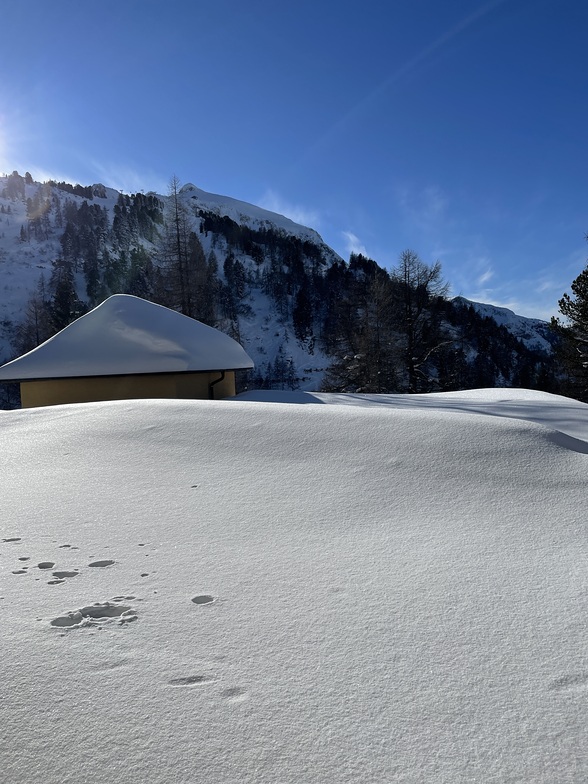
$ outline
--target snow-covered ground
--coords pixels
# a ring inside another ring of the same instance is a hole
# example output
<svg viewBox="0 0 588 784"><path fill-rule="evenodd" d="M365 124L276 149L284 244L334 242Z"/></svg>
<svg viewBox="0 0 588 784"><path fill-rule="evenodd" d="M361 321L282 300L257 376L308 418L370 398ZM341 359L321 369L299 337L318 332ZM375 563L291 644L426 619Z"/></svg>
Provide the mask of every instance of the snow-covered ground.
<svg viewBox="0 0 588 784"><path fill-rule="evenodd" d="M0 657L0 772L7 783L189 784L329 784L343 782L585 782L588 778L586 723L588 672L586 494L588 406L565 398L514 390L481 390L440 395L400 396L330 396L300 392L264 400L200 401L122 401L0 413L2 484L0 617L3 629Z"/></svg>

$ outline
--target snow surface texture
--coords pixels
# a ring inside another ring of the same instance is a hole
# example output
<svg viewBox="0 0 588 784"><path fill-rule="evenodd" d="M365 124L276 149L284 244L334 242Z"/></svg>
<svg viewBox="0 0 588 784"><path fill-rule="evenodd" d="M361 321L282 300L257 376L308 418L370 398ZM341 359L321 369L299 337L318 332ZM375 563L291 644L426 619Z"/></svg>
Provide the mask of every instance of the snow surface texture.
<svg viewBox="0 0 588 784"><path fill-rule="evenodd" d="M218 370L252 369L253 363L244 350L236 341L218 330L164 307L130 295L113 295L97 307L27 354L0 367L0 380L52 378Z"/></svg>
<svg viewBox="0 0 588 784"><path fill-rule="evenodd" d="M319 405L250 401L124 401L5 412L0 415L3 484L0 538L2 645L0 660L0 768L5 782L205 784L327 784L342 782L585 782L588 778L585 705L588 694L586 535L587 406L564 398L513 390L484 390L432 396L298 396L322 401Z"/></svg>

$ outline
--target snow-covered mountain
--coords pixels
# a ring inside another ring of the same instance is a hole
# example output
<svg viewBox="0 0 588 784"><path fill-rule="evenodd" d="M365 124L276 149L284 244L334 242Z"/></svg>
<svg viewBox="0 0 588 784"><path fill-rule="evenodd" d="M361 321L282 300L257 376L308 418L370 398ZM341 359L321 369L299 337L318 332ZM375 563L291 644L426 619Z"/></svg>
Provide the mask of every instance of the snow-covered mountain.
<svg viewBox="0 0 588 784"><path fill-rule="evenodd" d="M222 216L226 216L240 225L256 229L278 229L286 233L317 245L324 245L322 238L315 230L301 225L282 215L254 205L226 196L209 193L198 188L189 182L180 188L180 193L194 201L198 208ZM339 258L337 254L329 248L330 253L335 257Z"/></svg>
<svg viewBox="0 0 588 784"><path fill-rule="evenodd" d="M471 306L481 316L493 319L498 325L506 327L510 333L530 349L534 351L551 352L553 345L553 334L550 330L548 323L542 320L518 315L508 308L471 301L463 297L455 297L453 301L467 307Z"/></svg>
<svg viewBox="0 0 588 784"><path fill-rule="evenodd" d="M369 298L382 295L381 284L390 285L390 276L375 262L358 255L346 263L326 244L315 230L298 224L288 218L234 198L208 193L189 183L166 197L155 193L126 195L100 185L84 186L53 182L39 183L15 173L0 178L0 363L26 352L113 293L129 293L174 308L225 331L241 343L256 365L246 382L249 387L319 389L333 363L338 360L338 390L407 391L401 364L405 349L393 346L399 326L390 324L384 342ZM502 384L532 386L547 373L551 348L546 323L517 316L509 311L457 298L439 316L446 326L443 352L422 352L431 358L421 373L424 385L443 390ZM190 266L194 289L190 312L182 308L174 287L185 283L171 280L169 252L165 244L174 205L181 209L187 252L174 275L184 275L180 268ZM373 364L370 334L388 350L388 370L374 372L368 384L362 374L347 379L345 364ZM485 328L485 316L509 332ZM462 312L470 306L474 309L465 320Z"/></svg>
<svg viewBox="0 0 588 784"><path fill-rule="evenodd" d="M68 224L84 209L93 218L88 227L77 225L74 239L79 243L80 235L104 231L98 247L91 250L99 255L99 262L107 255L129 254L136 247L151 256L155 254L160 223L169 197L151 193L128 198L99 184L86 187L51 182L42 184L14 173L0 179L0 361L5 361L18 353L14 339L15 329L25 316L27 305L42 279L45 286L49 286L55 260L63 255ZM303 387L318 387L329 361L318 345L303 345L294 338L290 313L277 314L274 303L260 285L252 285L254 272L259 282L267 250L255 240L271 235L291 244L304 261L308 252L315 255L323 268L341 259L322 239L315 230L298 224L284 216L233 198L205 192L192 184L186 184L179 191L180 202L188 209L206 256L214 249L219 263L219 276L223 281L223 260L229 255L245 268L247 288L239 315L237 337L255 361L257 368L265 370L279 360ZM150 200L158 204L159 215L149 217L154 230L148 231L141 227L121 225L121 211L127 212L129 225L136 220L136 203ZM75 286L79 299L91 306L87 292L86 251L83 247L76 250L81 259L74 262ZM253 239L249 248L234 246L232 239L221 235L228 228L248 230ZM96 216L103 218L104 230L96 226ZM218 219L222 228L208 229ZM206 229L202 225L202 216L206 216ZM251 254L257 253L255 262Z"/></svg>
<svg viewBox="0 0 588 784"><path fill-rule="evenodd" d="M35 290L42 274L48 284L52 271L52 263L63 252L60 241L66 222L63 214L67 201L79 208L84 202L98 205L105 210L111 223L119 194L117 191L100 185L89 186L83 196L52 185L41 184L24 177L21 189L11 188L13 174L8 177L0 177L0 361L14 354L12 329L24 316L29 299ZM31 220L38 223L39 231L28 235L28 230Z"/></svg>

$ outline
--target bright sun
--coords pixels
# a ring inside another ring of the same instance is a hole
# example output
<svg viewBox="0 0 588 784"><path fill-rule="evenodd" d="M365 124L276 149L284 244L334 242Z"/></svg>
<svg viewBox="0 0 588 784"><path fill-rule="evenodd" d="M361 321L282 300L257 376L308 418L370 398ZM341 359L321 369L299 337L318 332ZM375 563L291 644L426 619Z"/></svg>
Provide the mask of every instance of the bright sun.
<svg viewBox="0 0 588 784"><path fill-rule="evenodd" d="M11 164L9 160L9 151L8 134L5 120L5 116L0 110L0 173L7 173L13 170L10 168Z"/></svg>

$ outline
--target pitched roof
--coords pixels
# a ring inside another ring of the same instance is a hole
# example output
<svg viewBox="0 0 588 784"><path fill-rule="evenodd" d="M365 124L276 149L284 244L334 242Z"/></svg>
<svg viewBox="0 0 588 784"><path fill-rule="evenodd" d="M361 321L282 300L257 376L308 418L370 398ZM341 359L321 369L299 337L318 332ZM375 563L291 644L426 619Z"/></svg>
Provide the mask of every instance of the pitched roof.
<svg viewBox="0 0 588 784"><path fill-rule="evenodd" d="M133 296L120 294L111 296L97 307L30 352L0 367L0 381L15 381L41 379L114 375L191 372L246 369L253 367L253 362L239 343L220 331L172 310Z"/></svg>

